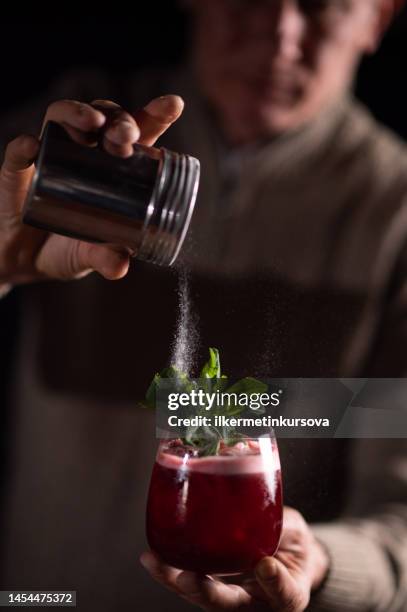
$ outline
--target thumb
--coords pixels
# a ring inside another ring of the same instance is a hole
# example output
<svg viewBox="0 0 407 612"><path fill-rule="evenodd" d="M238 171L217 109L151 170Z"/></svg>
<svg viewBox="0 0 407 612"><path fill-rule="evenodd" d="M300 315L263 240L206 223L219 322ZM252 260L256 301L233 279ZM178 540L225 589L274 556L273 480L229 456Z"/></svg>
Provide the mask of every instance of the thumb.
<svg viewBox="0 0 407 612"><path fill-rule="evenodd" d="M48 277L65 280L82 278L94 270L107 279L116 280L124 277L127 273L129 266L129 255L116 247L109 245L102 245L89 243L54 234L50 234L37 256L36 267L40 273Z"/></svg>
<svg viewBox="0 0 407 612"><path fill-rule="evenodd" d="M3 163L0 173L0 212L4 213L17 214L21 211L34 171L34 166L33 162L38 153L40 143L35 137L28 135L21 135L9 143L7 146Z"/></svg>
<svg viewBox="0 0 407 612"><path fill-rule="evenodd" d="M260 561L255 570L255 574L258 582L266 595L271 607L282 612L303 612L309 603L309 595L307 595L306 590L302 590L299 584L284 565L277 559L270 557L266 557Z"/></svg>

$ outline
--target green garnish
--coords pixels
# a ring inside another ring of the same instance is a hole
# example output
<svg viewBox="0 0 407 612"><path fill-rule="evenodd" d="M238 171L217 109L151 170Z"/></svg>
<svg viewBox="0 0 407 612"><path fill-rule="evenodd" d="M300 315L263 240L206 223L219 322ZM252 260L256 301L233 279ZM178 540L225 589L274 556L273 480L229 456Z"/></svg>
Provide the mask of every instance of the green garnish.
<svg viewBox="0 0 407 612"><path fill-rule="evenodd" d="M246 377L234 383L228 387L228 377L221 374L221 369L219 351L215 348L209 348L209 359L200 370L200 379L192 379L186 374L173 366L168 367L155 375L146 393L146 402L148 406L156 408L156 389L162 379L173 380L175 389L179 392L204 391L213 393L217 391L224 393L252 395L267 392L268 387L265 383L250 377ZM245 437L234 428L230 427L199 426L195 427L187 427L185 436L181 441L195 450L199 456L217 455L221 443L232 446ZM245 410L246 406L231 402L224 406L214 406L211 410L211 415L219 415L223 414L229 417L238 415ZM200 405L195 414L200 415L207 414L205 405ZM257 414L264 413L264 408L257 409Z"/></svg>
<svg viewBox="0 0 407 612"><path fill-rule="evenodd" d="M209 348L209 352L210 356L208 361L204 365L202 369L200 374L200 378L207 378L211 379L216 378L221 378L220 358L218 349L214 348Z"/></svg>

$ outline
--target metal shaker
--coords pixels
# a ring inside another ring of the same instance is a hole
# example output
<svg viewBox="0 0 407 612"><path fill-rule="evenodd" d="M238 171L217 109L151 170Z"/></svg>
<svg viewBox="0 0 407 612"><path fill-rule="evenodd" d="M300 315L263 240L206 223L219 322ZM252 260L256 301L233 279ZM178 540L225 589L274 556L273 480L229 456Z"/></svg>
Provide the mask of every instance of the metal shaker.
<svg viewBox="0 0 407 612"><path fill-rule="evenodd" d="M100 148L90 148L74 142L60 125L50 120L44 130L33 180L23 209L23 221L38 228L91 242L109 243L122 246L137 259L168 266L174 263L179 253L190 223L198 190L200 170L199 161L191 156L170 151L166 149L134 145L134 155L125 159L113 156Z"/></svg>

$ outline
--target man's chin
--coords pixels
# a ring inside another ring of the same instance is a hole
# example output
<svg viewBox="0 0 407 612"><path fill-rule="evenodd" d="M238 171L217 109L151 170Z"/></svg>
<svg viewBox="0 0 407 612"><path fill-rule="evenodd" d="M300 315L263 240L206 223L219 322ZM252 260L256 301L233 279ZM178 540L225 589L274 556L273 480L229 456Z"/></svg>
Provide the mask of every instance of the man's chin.
<svg viewBox="0 0 407 612"><path fill-rule="evenodd" d="M298 108L275 105L272 107L259 107L256 112L253 108L250 111L250 116L247 121L253 125L257 126L256 133L257 131L260 137L264 137L277 136L288 131L293 130L297 128L307 121L304 113Z"/></svg>
<svg viewBox="0 0 407 612"><path fill-rule="evenodd" d="M276 137L282 134L298 128L309 120L309 116L300 105L292 104L290 105L257 103L252 100L248 101L245 104L231 105L229 98L228 103L224 106L221 116L223 115L223 125L225 129L225 134L232 142L246 144L259 140Z"/></svg>

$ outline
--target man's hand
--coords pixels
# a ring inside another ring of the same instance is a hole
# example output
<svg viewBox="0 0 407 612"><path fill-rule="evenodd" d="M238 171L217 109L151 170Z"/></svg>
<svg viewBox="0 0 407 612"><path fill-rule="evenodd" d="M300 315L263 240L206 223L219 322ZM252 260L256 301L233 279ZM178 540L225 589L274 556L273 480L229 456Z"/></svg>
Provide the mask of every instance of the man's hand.
<svg viewBox="0 0 407 612"><path fill-rule="evenodd" d="M262 559L255 568L254 575L245 579L238 584L231 584L210 576L203 577L193 573L180 570L164 565L157 556L150 552L143 553L140 560L143 565L155 580L177 593L186 600L208 612L244 612L266 612L271 609L280 612L303 612L309 603L311 592L319 587L327 573L329 565L327 553L314 537L311 530L301 515L291 508L285 508L282 536L278 552L275 556Z"/></svg>
<svg viewBox="0 0 407 612"><path fill-rule="evenodd" d="M106 278L112 280L121 278L127 273L130 255L114 245L92 244L82 241L44 232L22 224L21 215L23 206L34 172L34 161L39 149L39 139L29 135L22 135L8 144L0 174L0 293L2 285L24 283L45 278L66 279L80 278L95 270ZM63 126L72 139L86 146L94 146L101 141L106 151L115 156L128 157L133 153L133 144L137 142L150 146L181 114L184 102L177 96L164 96L154 100L133 116L126 112L113 102L106 100L96 100L90 105L71 100L58 101L49 106L45 115L43 127L49 119Z"/></svg>

